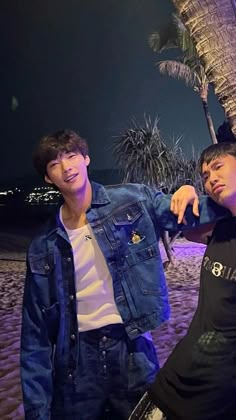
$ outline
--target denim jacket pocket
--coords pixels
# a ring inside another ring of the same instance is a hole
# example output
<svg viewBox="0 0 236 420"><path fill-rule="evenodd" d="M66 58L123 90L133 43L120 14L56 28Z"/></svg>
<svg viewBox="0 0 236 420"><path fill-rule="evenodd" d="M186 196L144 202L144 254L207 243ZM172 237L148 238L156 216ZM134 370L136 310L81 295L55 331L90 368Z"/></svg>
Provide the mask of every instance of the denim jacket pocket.
<svg viewBox="0 0 236 420"><path fill-rule="evenodd" d="M162 296L164 292L166 293L164 277L162 280L161 263L161 259L159 250L157 242L142 249L135 248L135 252L130 253L125 256L128 268L126 271L126 278L129 283L134 295L138 295L138 289L144 295Z"/></svg>
<svg viewBox="0 0 236 420"><path fill-rule="evenodd" d="M160 253L159 252L158 243L150 245L148 247L141 249L137 249L136 252L133 252L128 255L125 257L128 264L130 266L134 265L148 259L159 256Z"/></svg>
<svg viewBox="0 0 236 420"><path fill-rule="evenodd" d="M112 218L114 223L116 226L131 225L139 219L142 215L144 211L140 202L135 202L137 203L130 204L121 208L114 213Z"/></svg>
<svg viewBox="0 0 236 420"><path fill-rule="evenodd" d="M36 256L29 256L29 262L32 274L36 274L43 275L47 275L51 272L54 267L54 254L40 255L40 254Z"/></svg>
<svg viewBox="0 0 236 420"><path fill-rule="evenodd" d="M40 296L38 293L38 298L41 303L40 307L49 312L51 307L53 310L53 305L58 302L58 297L56 283L55 285L56 279L56 275L54 271L55 265L54 258L54 254L52 253L50 254L46 254L34 256L35 255L29 256L29 262L31 271L33 276L34 276L35 280L39 285L41 293Z"/></svg>

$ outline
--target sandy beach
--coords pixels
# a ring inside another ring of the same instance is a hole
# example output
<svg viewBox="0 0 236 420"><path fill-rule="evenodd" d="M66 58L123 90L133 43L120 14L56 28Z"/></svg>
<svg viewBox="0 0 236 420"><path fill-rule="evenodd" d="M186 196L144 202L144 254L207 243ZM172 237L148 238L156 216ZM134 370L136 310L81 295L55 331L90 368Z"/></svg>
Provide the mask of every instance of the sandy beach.
<svg viewBox="0 0 236 420"><path fill-rule="evenodd" d="M0 420L23 420L24 416L20 384L19 371L19 349L20 341L21 309L25 269L25 245L27 242L27 238L16 238L7 236L2 238L2 249L0 249L0 357ZM161 366L175 345L185 333L196 307L198 295L200 266L205 247L200 244L194 244L183 239L178 239L174 245L175 255L175 264L167 268L166 274L169 290L169 297L171 305L171 317L169 321L153 332L153 336ZM166 258L162 247L163 262ZM8 246L4 246L7 240Z"/></svg>

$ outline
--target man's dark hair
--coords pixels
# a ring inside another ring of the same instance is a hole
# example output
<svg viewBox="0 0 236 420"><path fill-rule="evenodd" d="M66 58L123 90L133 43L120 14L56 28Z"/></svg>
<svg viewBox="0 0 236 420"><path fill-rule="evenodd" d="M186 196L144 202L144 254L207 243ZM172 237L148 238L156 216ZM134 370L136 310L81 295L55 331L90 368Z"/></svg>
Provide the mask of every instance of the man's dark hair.
<svg viewBox="0 0 236 420"><path fill-rule="evenodd" d="M75 131L64 129L66 130L60 130L50 135L42 137L33 155L33 164L38 173L44 178L47 172L46 168L48 163L52 160L56 159L60 155L64 153L74 152L80 153L85 157L88 153L88 146L86 140L82 139Z"/></svg>
<svg viewBox="0 0 236 420"><path fill-rule="evenodd" d="M220 143L214 144L206 148L201 154L199 160L199 169L202 173L202 169L203 163L209 164L211 161L216 159L221 156L230 155L234 156L236 159L236 142L224 142Z"/></svg>

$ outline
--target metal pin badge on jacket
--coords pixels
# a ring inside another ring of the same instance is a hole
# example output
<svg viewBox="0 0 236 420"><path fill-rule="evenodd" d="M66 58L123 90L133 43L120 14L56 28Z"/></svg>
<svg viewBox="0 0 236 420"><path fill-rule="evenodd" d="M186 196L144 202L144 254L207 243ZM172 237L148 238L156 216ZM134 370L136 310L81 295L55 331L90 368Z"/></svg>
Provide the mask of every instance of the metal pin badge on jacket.
<svg viewBox="0 0 236 420"><path fill-rule="evenodd" d="M137 244L139 243L145 239L145 236L143 236L137 231L132 231L131 236L131 240L127 243L130 245Z"/></svg>

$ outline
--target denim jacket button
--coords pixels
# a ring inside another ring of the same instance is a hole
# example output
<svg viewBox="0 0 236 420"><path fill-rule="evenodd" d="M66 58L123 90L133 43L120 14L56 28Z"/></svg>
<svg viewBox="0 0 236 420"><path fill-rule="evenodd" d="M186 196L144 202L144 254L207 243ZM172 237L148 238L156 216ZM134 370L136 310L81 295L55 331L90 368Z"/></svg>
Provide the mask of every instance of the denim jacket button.
<svg viewBox="0 0 236 420"><path fill-rule="evenodd" d="M73 294L69 296L70 301L73 301L74 299L74 295Z"/></svg>
<svg viewBox="0 0 236 420"><path fill-rule="evenodd" d="M68 379L72 380L73 378L73 376L70 372L68 375Z"/></svg>
<svg viewBox="0 0 236 420"><path fill-rule="evenodd" d="M71 257L67 257L67 262L71 262Z"/></svg>
<svg viewBox="0 0 236 420"><path fill-rule="evenodd" d="M76 336L75 338L75 334L71 334L70 336L71 340L75 340Z"/></svg>
<svg viewBox="0 0 236 420"><path fill-rule="evenodd" d="M103 343L107 342L108 338L105 336L102 337L102 342L105 342Z"/></svg>
<svg viewBox="0 0 236 420"><path fill-rule="evenodd" d="M47 273L50 269L50 266L47 264L45 264L44 268Z"/></svg>

